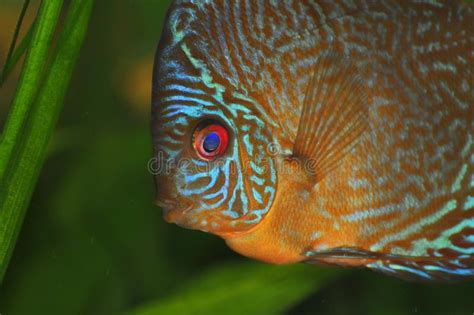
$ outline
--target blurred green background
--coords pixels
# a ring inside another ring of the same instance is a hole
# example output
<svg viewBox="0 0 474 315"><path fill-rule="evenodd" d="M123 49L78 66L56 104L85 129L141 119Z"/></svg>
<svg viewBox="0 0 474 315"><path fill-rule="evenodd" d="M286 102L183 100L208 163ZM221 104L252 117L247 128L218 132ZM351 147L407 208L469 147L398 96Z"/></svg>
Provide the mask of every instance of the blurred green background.
<svg viewBox="0 0 474 315"><path fill-rule="evenodd" d="M218 238L199 232L186 230L165 223L158 208L153 205L153 181L147 170L147 162L151 155L150 123L149 110L153 56L169 0L97 0L86 40L44 168L25 220L6 278L0 290L0 311L2 315L37 314L291 314L474 314L474 283L444 285L408 283L363 270L345 270L304 265L278 267L252 262L235 254ZM22 2L10 0L0 0L0 64L4 60ZM0 120L3 124L18 75L18 70L0 91ZM39 1L32 1L24 31L32 20Z"/></svg>

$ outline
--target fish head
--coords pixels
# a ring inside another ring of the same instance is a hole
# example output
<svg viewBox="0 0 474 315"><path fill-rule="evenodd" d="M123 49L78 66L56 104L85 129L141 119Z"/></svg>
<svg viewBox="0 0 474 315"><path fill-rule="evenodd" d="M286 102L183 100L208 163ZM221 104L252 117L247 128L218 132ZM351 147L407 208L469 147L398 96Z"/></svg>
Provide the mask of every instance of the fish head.
<svg viewBox="0 0 474 315"><path fill-rule="evenodd" d="M276 174L272 155L266 156L267 144L264 137L264 126L259 127L251 126L251 122L244 123L241 119L234 119L228 111L222 109L228 104L206 108L198 103L205 100L202 95L193 101L185 100L191 96L175 89L173 98L169 93L160 94L153 124L154 142L154 164L153 170L156 186L156 204L164 210L164 216L166 220L188 228L198 229L220 235L231 234L247 230L260 222L269 210L276 190ZM207 94L208 100L213 99Z"/></svg>
<svg viewBox="0 0 474 315"><path fill-rule="evenodd" d="M152 128L154 151L152 167L156 185L156 204L163 209L165 220L187 228L196 229L223 236L233 235L247 231L261 222L270 209L276 192L277 178L273 148L273 133L261 111L260 104L243 89L231 84L224 78L217 75L205 63L204 57L187 50L186 42L178 42L175 36L170 36L171 31L165 29L155 61L152 106Z"/></svg>

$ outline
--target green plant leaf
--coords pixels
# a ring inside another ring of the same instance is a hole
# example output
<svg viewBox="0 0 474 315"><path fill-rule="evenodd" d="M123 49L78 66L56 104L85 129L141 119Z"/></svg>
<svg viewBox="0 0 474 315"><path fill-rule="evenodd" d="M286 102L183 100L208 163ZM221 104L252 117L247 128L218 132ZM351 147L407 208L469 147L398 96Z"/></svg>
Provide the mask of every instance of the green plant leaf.
<svg viewBox="0 0 474 315"><path fill-rule="evenodd" d="M62 4L61 0L51 0L42 2L33 37L31 50L27 58L17 90L1 143L0 157L0 279L2 278L17 237L23 218L45 157L45 152L62 106L63 99L86 32L93 0L71 1L63 28L54 53L53 58L41 90L35 99L45 62L47 57L47 53Z"/></svg>
<svg viewBox="0 0 474 315"><path fill-rule="evenodd" d="M341 269L330 269L307 265L299 264L288 266L276 266L257 263L231 263L233 264L222 265L201 274L197 278L182 286L179 291L167 298L142 307L129 313L130 315L188 314L192 310L193 315L202 314L210 315L215 314L279 314L293 305L313 291L319 288L336 276L342 274Z"/></svg>
<svg viewBox="0 0 474 315"><path fill-rule="evenodd" d="M8 118L0 140L0 188L2 188L9 166L15 159L12 153L20 143L21 134L27 118L27 113L31 106L40 88L44 68L47 62L48 53L55 30L62 5L62 0L43 1L37 17L37 22L34 28L32 41L24 64Z"/></svg>

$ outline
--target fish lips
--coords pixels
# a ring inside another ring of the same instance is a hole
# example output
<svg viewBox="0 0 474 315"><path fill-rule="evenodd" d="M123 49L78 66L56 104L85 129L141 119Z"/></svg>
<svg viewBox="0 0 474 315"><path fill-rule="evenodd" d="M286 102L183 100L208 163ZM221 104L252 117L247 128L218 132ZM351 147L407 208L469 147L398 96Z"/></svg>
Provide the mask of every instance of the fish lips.
<svg viewBox="0 0 474 315"><path fill-rule="evenodd" d="M175 201L167 199L157 199L154 203L158 206L163 209L163 217L166 222L171 223L177 224L185 227L186 215L187 213L192 210L193 206L192 204L185 204L179 203Z"/></svg>

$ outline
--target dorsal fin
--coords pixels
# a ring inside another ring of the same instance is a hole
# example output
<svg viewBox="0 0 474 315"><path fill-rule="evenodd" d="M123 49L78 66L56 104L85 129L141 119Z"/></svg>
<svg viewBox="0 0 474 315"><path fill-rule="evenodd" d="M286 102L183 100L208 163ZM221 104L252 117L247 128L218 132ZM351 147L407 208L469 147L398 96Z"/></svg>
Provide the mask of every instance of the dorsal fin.
<svg viewBox="0 0 474 315"><path fill-rule="evenodd" d="M347 153L354 147L364 131L368 129L368 100L365 85L359 76L357 68L349 58L337 53L329 52L321 55L312 69L313 74L308 84L293 151L293 157L310 163L311 172L316 181L335 168Z"/></svg>

